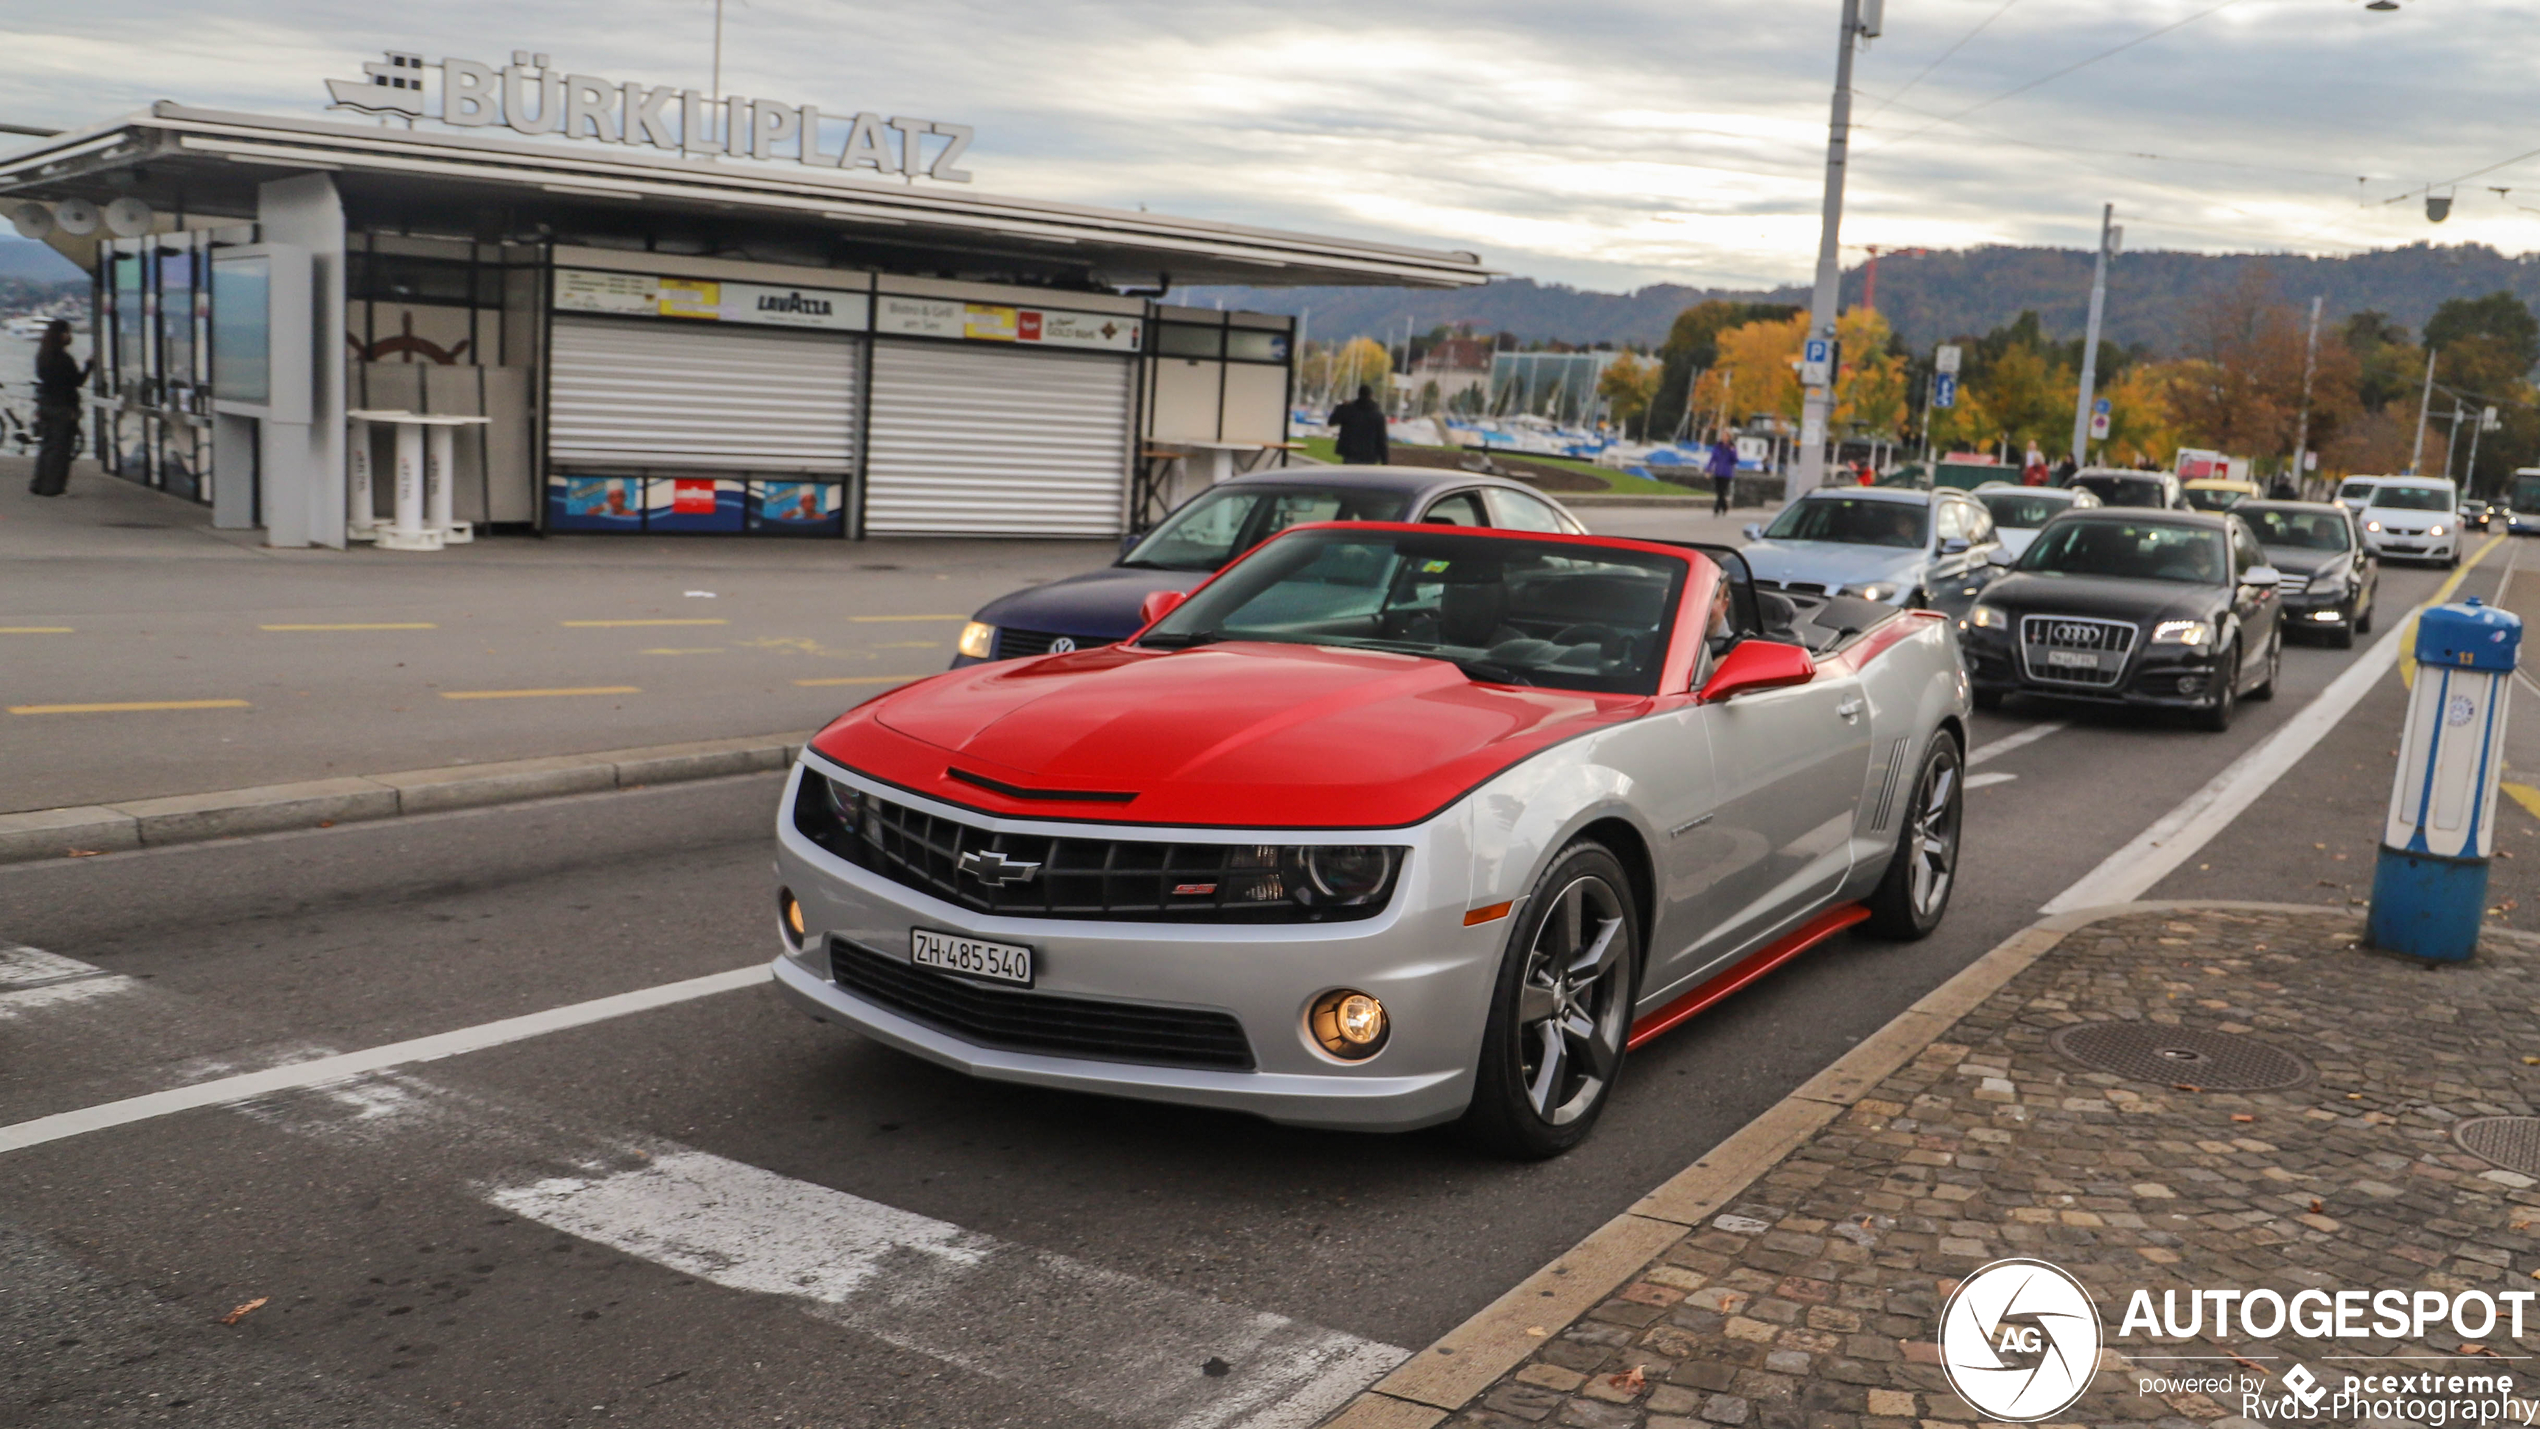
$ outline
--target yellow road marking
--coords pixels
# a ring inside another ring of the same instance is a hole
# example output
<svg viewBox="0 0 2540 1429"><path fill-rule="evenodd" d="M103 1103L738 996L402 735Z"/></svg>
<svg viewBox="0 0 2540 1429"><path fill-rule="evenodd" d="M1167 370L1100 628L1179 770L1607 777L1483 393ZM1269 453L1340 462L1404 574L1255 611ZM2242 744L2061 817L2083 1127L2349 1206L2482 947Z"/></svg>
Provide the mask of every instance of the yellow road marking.
<svg viewBox="0 0 2540 1429"><path fill-rule="evenodd" d="M637 686L605 686L601 687L583 687L477 691L440 691L441 698L456 700L478 700L519 698L632 694L641 692Z"/></svg>
<svg viewBox="0 0 2540 1429"><path fill-rule="evenodd" d="M916 621L967 621L967 615L914 614L910 615L863 615L850 617L851 621L858 623L903 622Z"/></svg>
<svg viewBox="0 0 2540 1429"><path fill-rule="evenodd" d="M804 687L816 687L903 683L928 677L923 675L895 676L829 677L798 679L792 683Z"/></svg>
<svg viewBox="0 0 2540 1429"><path fill-rule="evenodd" d="M72 627L31 627L0 627L0 634L36 634L75 633Z"/></svg>
<svg viewBox="0 0 2540 1429"><path fill-rule="evenodd" d="M250 702L238 699L215 699L210 700L96 703L10 706L7 712L19 715L159 711L250 708Z"/></svg>
<svg viewBox="0 0 2540 1429"><path fill-rule="evenodd" d="M2508 533L2493 536L2446 579L2426 605L2439 605L2447 601L2466 576L2473 570L2500 544L2508 539ZM2412 689L2417 663L2413 657L2414 638L2417 616L2412 612L2402 626L2397 637L2400 641L2399 672L2403 687Z"/></svg>
<svg viewBox="0 0 2540 1429"><path fill-rule="evenodd" d="M614 628L704 626L722 626L730 624L729 620L721 618L662 618L658 619L629 619L567 620L559 623L566 628Z"/></svg>
<svg viewBox="0 0 2540 1429"><path fill-rule="evenodd" d="M901 641L881 644L872 648L879 649L935 649L942 648L942 642L932 641Z"/></svg>
<svg viewBox="0 0 2540 1429"><path fill-rule="evenodd" d="M2540 817L2540 790L2527 785L2506 782L2501 785L2502 791L2514 801L2536 817Z"/></svg>
<svg viewBox="0 0 2540 1429"><path fill-rule="evenodd" d="M696 647L694 648L653 648L640 651L644 654L668 656L729 653L724 647Z"/></svg>
<svg viewBox="0 0 2540 1429"><path fill-rule="evenodd" d="M277 632L385 631L390 630L430 630L439 628L435 622L404 622L400 623L318 623L296 624L263 624L258 627L260 631Z"/></svg>

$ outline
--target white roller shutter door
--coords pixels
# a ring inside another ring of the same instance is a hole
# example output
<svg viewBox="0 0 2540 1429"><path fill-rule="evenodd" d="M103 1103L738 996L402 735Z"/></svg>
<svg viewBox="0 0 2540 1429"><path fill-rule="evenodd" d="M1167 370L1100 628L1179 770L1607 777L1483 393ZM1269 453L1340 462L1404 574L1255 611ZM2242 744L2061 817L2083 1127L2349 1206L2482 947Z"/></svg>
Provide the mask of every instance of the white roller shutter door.
<svg viewBox="0 0 2540 1429"><path fill-rule="evenodd" d="M881 341L875 345L864 528L871 533L938 532L976 534L1111 536L1123 530L1122 510L1128 469L1133 361L1118 356L1026 351L982 344Z"/></svg>
<svg viewBox="0 0 2540 1429"><path fill-rule="evenodd" d="M854 469L859 341L830 335L670 322L577 320L559 316L553 323L548 435L549 459L558 465L733 470L844 474Z"/></svg>

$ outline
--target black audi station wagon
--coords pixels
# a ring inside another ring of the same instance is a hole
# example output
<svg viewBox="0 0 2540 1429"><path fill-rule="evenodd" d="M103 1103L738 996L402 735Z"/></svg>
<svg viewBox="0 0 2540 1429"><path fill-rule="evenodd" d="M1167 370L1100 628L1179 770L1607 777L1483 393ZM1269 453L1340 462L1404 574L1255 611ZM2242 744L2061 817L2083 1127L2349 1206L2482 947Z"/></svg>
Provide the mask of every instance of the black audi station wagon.
<svg viewBox="0 0 2540 1429"><path fill-rule="evenodd" d="M1989 709L2014 694L2185 711L2206 730L2228 729L2240 698L2265 699L2273 694L2283 638L2278 575L2250 526L2235 513L2119 508L2070 512L2049 521L2009 573L1989 586L1964 621L1963 646L1976 704Z"/></svg>

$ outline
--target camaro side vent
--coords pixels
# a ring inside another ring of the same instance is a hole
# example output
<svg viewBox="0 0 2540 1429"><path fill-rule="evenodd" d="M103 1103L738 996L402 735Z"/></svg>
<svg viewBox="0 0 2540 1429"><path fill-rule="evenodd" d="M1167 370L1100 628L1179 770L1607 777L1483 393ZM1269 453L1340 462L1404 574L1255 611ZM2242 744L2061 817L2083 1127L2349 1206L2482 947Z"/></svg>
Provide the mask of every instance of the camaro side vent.
<svg viewBox="0 0 2540 1429"><path fill-rule="evenodd" d="M1895 809L1895 797L1907 757L1909 739L1899 739L1893 744L1876 801L1872 826L1873 832L1889 828Z"/></svg>
<svg viewBox="0 0 2540 1429"><path fill-rule="evenodd" d="M841 988L901 1015L977 1045L1008 1050L1156 1065L1251 1071L1256 1062L1240 1021L1228 1013L1137 1005L989 987L919 967L842 940L833 940L830 950L833 978Z"/></svg>
<svg viewBox="0 0 2540 1429"><path fill-rule="evenodd" d="M856 827L849 827L823 776L806 772L793 813L796 828L825 850L883 877L976 912L1009 916L1091 920L1279 923L1349 920L1375 916L1388 900L1380 896L1362 904L1308 906L1287 898L1285 889L1265 886L1292 875L1261 862L1262 848L1249 844L1176 842L998 832L877 797L864 797ZM976 871L989 866L1018 872L991 882Z"/></svg>

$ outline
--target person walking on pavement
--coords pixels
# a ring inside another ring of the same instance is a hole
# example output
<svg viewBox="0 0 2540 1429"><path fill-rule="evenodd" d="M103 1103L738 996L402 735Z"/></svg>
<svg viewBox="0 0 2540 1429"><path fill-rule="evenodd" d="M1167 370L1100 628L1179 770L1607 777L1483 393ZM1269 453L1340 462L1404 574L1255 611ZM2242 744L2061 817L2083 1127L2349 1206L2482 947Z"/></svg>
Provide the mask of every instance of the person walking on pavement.
<svg viewBox="0 0 2540 1429"><path fill-rule="evenodd" d="M2033 442L2027 449L2020 482L2026 486L2044 486L2048 483L2049 472L2041 451Z"/></svg>
<svg viewBox="0 0 2540 1429"><path fill-rule="evenodd" d="M1735 445L1725 433L1716 435L1709 452L1707 468L1714 487L1714 516L1723 516L1729 513L1732 502L1737 460Z"/></svg>
<svg viewBox="0 0 2540 1429"><path fill-rule="evenodd" d="M1371 386L1361 385L1354 400L1338 407L1330 414L1329 423L1336 432L1336 454L1342 464L1383 465L1389 462L1389 441L1385 414L1374 399Z"/></svg>
<svg viewBox="0 0 2540 1429"><path fill-rule="evenodd" d="M2052 484L2058 487L2068 487L2079 468L2073 457L2069 454L2056 464L2052 477Z"/></svg>
<svg viewBox="0 0 2540 1429"><path fill-rule="evenodd" d="M76 362L70 355L72 328L68 321L56 318L46 329L36 357L38 454L30 492L40 496L58 496L64 493L80 424L80 395L93 363Z"/></svg>

